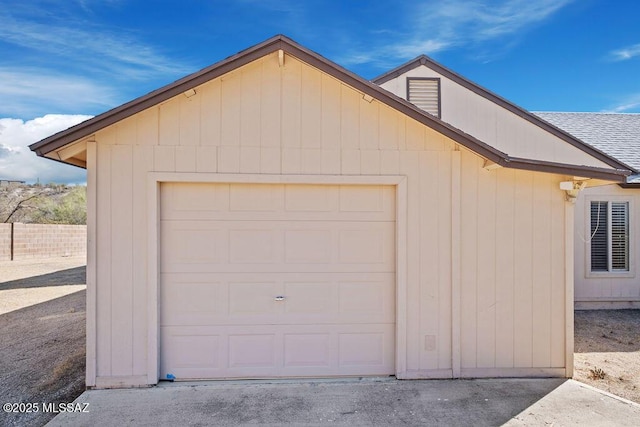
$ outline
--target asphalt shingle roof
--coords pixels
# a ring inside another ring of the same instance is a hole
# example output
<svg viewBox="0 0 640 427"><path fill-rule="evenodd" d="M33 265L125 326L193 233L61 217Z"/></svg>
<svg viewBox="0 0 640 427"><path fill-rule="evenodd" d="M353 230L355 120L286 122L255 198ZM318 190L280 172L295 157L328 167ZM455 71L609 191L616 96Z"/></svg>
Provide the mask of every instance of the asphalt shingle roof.
<svg viewBox="0 0 640 427"><path fill-rule="evenodd" d="M630 113L554 112L535 112L534 114L553 125L567 132L593 147L639 171L640 171L640 114ZM640 175L633 175L627 178L628 183L640 183Z"/></svg>

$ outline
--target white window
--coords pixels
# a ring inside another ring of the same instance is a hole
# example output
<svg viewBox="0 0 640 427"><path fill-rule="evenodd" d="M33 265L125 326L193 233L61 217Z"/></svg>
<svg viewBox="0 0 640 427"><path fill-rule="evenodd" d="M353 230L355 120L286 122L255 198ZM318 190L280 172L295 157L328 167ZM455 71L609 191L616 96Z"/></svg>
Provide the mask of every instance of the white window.
<svg viewBox="0 0 640 427"><path fill-rule="evenodd" d="M590 271L594 273L605 272L630 272L629 208L629 201L590 201Z"/></svg>
<svg viewBox="0 0 640 427"><path fill-rule="evenodd" d="M439 118L440 118L440 78L407 78L407 100L415 105L419 108Z"/></svg>

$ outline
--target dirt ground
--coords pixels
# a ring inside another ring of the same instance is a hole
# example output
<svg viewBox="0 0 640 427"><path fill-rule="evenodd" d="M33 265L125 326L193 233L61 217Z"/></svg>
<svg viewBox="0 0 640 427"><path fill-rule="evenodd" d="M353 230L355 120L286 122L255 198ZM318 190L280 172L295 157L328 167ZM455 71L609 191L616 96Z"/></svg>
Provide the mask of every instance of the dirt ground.
<svg viewBox="0 0 640 427"><path fill-rule="evenodd" d="M34 260L0 261L0 315L22 308L54 299L86 288L84 276L78 275L76 268L85 268L86 257L78 256L74 257L61 257L48 259Z"/></svg>
<svg viewBox="0 0 640 427"><path fill-rule="evenodd" d="M85 306L86 290L77 292L0 314L0 403L62 403L71 402L84 391L85 355ZM19 270L19 265L0 264L0 294L4 302L15 307L20 306L19 295L45 293L48 298L58 292L67 292L70 286L79 286L85 283L85 266L77 267L77 260L62 259L51 261L46 261L41 265L35 266L23 265L22 275ZM56 414L36 412L19 414L0 411L0 426L42 426ZM36 274L31 277L24 277L29 274ZM61 270L54 273L52 269Z"/></svg>
<svg viewBox="0 0 640 427"><path fill-rule="evenodd" d="M85 369L85 305L86 291L82 290L46 301L0 314L0 403L58 403L71 402L84 391ZM627 399L640 403L640 310L596 310L575 312L575 379ZM50 298L53 291L62 292L64 287L84 285L86 272L82 259L59 259L34 262L0 263L0 296L6 297L18 295L9 291L50 292L42 298ZM41 426L50 420L54 414L39 413L9 414L0 411L0 426ZM14 307L18 307L21 301L13 301Z"/></svg>
<svg viewBox="0 0 640 427"><path fill-rule="evenodd" d="M624 398L640 403L640 310L591 310L587 311L575 311L575 330L574 379L588 384Z"/></svg>

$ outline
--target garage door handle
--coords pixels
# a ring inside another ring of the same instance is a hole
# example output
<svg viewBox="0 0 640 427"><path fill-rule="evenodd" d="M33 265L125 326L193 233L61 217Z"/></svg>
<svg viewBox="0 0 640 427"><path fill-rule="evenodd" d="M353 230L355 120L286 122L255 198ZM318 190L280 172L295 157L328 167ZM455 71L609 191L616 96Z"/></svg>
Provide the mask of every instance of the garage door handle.
<svg viewBox="0 0 640 427"><path fill-rule="evenodd" d="M275 301L282 301L286 298L283 296L276 296L275 299Z"/></svg>

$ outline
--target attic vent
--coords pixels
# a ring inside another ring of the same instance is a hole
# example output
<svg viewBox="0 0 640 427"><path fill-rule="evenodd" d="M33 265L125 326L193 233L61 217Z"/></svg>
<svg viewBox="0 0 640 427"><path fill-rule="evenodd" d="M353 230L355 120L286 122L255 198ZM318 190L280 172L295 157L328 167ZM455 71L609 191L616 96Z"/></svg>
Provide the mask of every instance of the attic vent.
<svg viewBox="0 0 640 427"><path fill-rule="evenodd" d="M407 78L407 100L418 107L435 116L440 117L440 78Z"/></svg>

